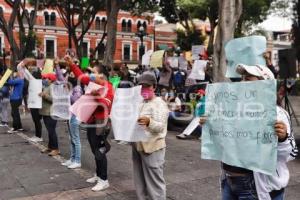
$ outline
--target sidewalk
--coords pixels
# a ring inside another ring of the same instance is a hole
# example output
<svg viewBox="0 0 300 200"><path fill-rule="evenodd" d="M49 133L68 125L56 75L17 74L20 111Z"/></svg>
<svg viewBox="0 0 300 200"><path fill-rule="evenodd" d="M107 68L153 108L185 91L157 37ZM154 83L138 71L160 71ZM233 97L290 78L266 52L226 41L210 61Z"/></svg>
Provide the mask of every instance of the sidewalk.
<svg viewBox="0 0 300 200"><path fill-rule="evenodd" d="M23 134L7 134L4 128L0 128L0 200L6 200L10 199L19 200L80 200L84 199L89 200L136 200L132 177L131 147L127 145L118 145L112 142L112 148L108 155L109 171L109 179L111 187L103 192L91 192L92 185L85 183L85 179L93 175L94 167L94 159L90 151L85 132L81 132L82 146L82 170L69 170L59 164L63 158L68 158L69 152L69 141L66 124L59 121L57 129L59 138L60 148L62 155L54 158L41 154L40 150L46 142L41 145L32 144L27 141L28 137L33 136L33 125L29 114L22 118L23 126L30 131ZM220 162L214 161L202 160L200 155L200 144L199 140L192 140L182 141L175 138L176 133L169 132L167 138L167 143L165 177L167 182L167 200L215 200L220 199L220 191L218 178L220 171ZM300 158L289 163L291 175L291 180L287 189L286 200L300 200ZM299 127L296 127L295 135L298 140L298 147L300 143L300 136ZM292 99L297 104L296 109L300 108L299 99ZM44 141L47 141L47 135L44 127L43 132Z"/></svg>

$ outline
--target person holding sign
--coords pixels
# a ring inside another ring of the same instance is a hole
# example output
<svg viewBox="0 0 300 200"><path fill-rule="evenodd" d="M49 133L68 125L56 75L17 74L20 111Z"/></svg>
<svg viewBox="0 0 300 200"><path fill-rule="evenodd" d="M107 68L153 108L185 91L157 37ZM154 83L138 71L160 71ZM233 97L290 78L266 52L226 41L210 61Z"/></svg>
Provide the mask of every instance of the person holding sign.
<svg viewBox="0 0 300 200"><path fill-rule="evenodd" d="M57 120L51 117L51 107L53 103L53 98L51 90L51 87L52 83L56 81L56 77L55 74L49 73L51 74L43 74L42 76L44 88L43 87L43 92L38 95L42 97L42 109L38 110L43 119L46 128L48 133L49 140L48 144L48 148L41 151L43 153L48 153L49 156L55 156L60 154L58 146L58 140L56 130Z"/></svg>
<svg viewBox="0 0 300 200"><path fill-rule="evenodd" d="M103 87L97 90L92 90L88 95L94 102L98 104L96 109L88 121L87 126L87 136L91 149L91 150L95 157L96 167L96 175L93 177L86 180L89 183L97 183L92 189L92 191L99 191L107 189L109 186L107 171L107 166L108 166L106 154L110 149L110 146L107 140L107 138L109 131L108 120L111 108L114 95L114 92L112 84L108 82L103 74L94 74L88 75L84 74L77 65L73 63L72 59L68 56L66 56L65 59L69 65L70 69L82 84L88 85L91 81Z"/></svg>
<svg viewBox="0 0 300 200"><path fill-rule="evenodd" d="M142 86L141 94L144 100L140 110L140 116L138 120L138 125L145 127L147 133L150 137L149 142L141 142L133 143L132 148L133 169L134 179L136 189L137 199L140 200L148 199L153 200L166 200L166 186L163 174L163 171L165 159L165 152L166 144L165 139L167 132L167 123L169 110L166 103L160 97L156 97L154 92L157 84L156 78L153 74L145 73L138 79L138 84Z"/></svg>
<svg viewBox="0 0 300 200"><path fill-rule="evenodd" d="M287 186L289 178L289 171L287 166L287 162L295 158L297 153L295 142L291 128L290 119L286 111L281 107L277 106L277 120L274 126L274 133L278 138L277 156L276 175L267 175L262 173L239 167L229 165L225 163L222 163L222 175L221 179L222 197L223 200L244 199L253 200L251 199L274 200L284 200L284 188ZM242 76L243 81L271 80L275 78L273 74L267 67L256 65L258 66L250 66L238 64L236 72ZM202 118L200 120L200 124L204 124L206 120ZM266 157L265 159L270 159Z"/></svg>
<svg viewBox="0 0 300 200"><path fill-rule="evenodd" d="M7 86L12 86L13 88L13 90L10 96L11 112L11 113L13 120L13 127L7 132L10 133L15 133L21 131L23 131L20 115L19 108L22 104L23 95L24 79L21 78L19 73L14 71L13 78L9 79L6 83Z"/></svg>

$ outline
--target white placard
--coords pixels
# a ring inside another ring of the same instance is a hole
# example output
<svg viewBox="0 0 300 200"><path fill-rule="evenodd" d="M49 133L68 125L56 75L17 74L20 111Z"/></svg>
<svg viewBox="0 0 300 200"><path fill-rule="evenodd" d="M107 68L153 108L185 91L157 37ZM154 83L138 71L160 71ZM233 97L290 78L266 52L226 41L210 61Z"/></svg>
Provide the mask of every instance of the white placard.
<svg viewBox="0 0 300 200"><path fill-rule="evenodd" d="M179 64L179 62L178 57L168 57L167 60L172 68L178 68Z"/></svg>
<svg viewBox="0 0 300 200"><path fill-rule="evenodd" d="M197 60L199 59L199 55L203 54L205 50L205 46L203 45L195 45L193 46L192 47L192 58L193 60Z"/></svg>
<svg viewBox="0 0 300 200"><path fill-rule="evenodd" d="M150 50L146 52L142 57L142 65L147 66L151 65L150 64L150 59L153 52L153 50Z"/></svg>
<svg viewBox="0 0 300 200"><path fill-rule="evenodd" d="M199 122L200 118L198 117L197 117L193 119L183 132L184 135L191 135L194 130L199 126Z"/></svg>
<svg viewBox="0 0 300 200"><path fill-rule="evenodd" d="M70 92L66 84L53 84L51 87L52 96L53 102L51 108L51 116L61 118L59 119L69 120L70 118L70 111L69 111L71 103L70 102Z"/></svg>
<svg viewBox="0 0 300 200"><path fill-rule="evenodd" d="M129 142L133 142L148 141L149 137L146 132L144 127L139 125L137 121L139 117L140 107L143 100L141 96L141 86L130 88L119 88L116 90L114 99L111 112L111 119L114 136L116 140L124 141Z"/></svg>
<svg viewBox="0 0 300 200"><path fill-rule="evenodd" d="M42 107L42 99L39 95L42 91L42 80L40 79L32 79L29 81L28 94L28 98L27 102L28 104L28 108L41 109Z"/></svg>
<svg viewBox="0 0 300 200"><path fill-rule="evenodd" d="M188 78L198 80L205 80L205 69L207 65L207 61L201 60L195 60L194 64L193 65L192 71Z"/></svg>

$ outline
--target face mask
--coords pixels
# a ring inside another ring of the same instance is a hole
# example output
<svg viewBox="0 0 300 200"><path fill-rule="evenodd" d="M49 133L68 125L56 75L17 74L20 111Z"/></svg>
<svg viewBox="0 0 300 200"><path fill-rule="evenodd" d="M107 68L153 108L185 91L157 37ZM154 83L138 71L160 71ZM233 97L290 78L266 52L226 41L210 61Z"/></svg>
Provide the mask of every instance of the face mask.
<svg viewBox="0 0 300 200"><path fill-rule="evenodd" d="M141 94L144 99L145 100L149 100L153 98L155 94L154 93L154 89L150 88L142 88L141 93Z"/></svg>

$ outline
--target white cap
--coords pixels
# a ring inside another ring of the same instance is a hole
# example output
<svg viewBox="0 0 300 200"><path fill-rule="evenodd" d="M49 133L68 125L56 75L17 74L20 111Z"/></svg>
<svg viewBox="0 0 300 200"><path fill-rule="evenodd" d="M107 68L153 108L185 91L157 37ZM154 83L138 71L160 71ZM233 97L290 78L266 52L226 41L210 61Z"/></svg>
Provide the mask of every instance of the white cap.
<svg viewBox="0 0 300 200"><path fill-rule="evenodd" d="M273 72L267 67L260 65L259 65L250 66L242 64L238 64L236 68L236 72L241 75L244 75L246 73L257 77L261 77L265 80L271 80L275 79Z"/></svg>

